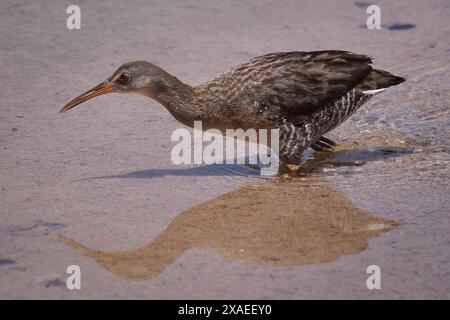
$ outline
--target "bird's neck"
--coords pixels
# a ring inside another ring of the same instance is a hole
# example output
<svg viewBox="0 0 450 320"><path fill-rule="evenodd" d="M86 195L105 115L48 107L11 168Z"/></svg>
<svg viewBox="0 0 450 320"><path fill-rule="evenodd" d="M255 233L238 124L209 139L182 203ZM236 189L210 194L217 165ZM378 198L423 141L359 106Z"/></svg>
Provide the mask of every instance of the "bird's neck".
<svg viewBox="0 0 450 320"><path fill-rule="evenodd" d="M157 93L152 95L151 97L163 105L172 115L175 119L188 126L193 127L195 121L208 121L208 114L206 109L203 105L199 103L195 97L194 90L192 87L184 83L177 78L169 74L164 77L164 86Z"/></svg>

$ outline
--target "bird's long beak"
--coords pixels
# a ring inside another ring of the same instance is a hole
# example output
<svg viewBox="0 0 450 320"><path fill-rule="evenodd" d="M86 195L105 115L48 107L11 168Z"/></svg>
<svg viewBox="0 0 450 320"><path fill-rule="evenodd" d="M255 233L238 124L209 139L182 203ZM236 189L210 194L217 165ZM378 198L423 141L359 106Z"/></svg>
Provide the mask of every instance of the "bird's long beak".
<svg viewBox="0 0 450 320"><path fill-rule="evenodd" d="M77 97L72 100L62 108L59 112L65 112L86 101L98 96L109 93L114 92L115 90L113 85L107 81L104 81L93 88L84 93Z"/></svg>

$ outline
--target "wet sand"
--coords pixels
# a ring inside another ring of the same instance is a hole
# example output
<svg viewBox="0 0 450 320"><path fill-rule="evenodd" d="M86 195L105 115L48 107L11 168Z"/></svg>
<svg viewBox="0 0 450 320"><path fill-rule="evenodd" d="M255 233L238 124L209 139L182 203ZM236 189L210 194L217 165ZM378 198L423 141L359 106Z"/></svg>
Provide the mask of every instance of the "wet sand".
<svg viewBox="0 0 450 320"><path fill-rule="evenodd" d="M449 1L381 1L383 30L371 31L364 28L366 9L353 1L268 1L131 1L81 2L82 30L76 31L65 29L65 5L55 1L2 1L0 13L1 58L0 97L0 299L11 298L192 298L231 299L248 298L305 299L330 298L386 299L399 298L450 298L449 195L450 58ZM101 97L64 115L57 112L68 100L106 78L118 65L131 60L149 60L189 83L196 85L251 57L274 51L341 49L372 55L375 65L407 78L405 83L374 98L369 104L328 136L340 142L335 151L328 154L309 153L311 159L298 179L264 180L255 175L253 170L239 166L176 166L170 162L170 133L181 126L161 106L145 97L113 95ZM83 289L70 291L65 288L66 268L73 263L81 267ZM366 267L379 264L382 274L382 290L366 289Z"/></svg>

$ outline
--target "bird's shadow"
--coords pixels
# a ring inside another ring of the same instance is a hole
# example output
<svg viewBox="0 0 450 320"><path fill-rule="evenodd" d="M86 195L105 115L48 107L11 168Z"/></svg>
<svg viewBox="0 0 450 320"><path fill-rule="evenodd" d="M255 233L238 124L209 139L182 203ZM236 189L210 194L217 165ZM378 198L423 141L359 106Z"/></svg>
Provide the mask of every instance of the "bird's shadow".
<svg viewBox="0 0 450 320"><path fill-rule="evenodd" d="M205 176L259 176L259 171L249 166L236 164L212 164L210 165L201 165L187 168L171 169L160 169L156 168L134 171L122 174L99 176L82 179L80 181L94 180L99 179L150 179L171 176L191 177L196 176L200 177Z"/></svg>
<svg viewBox="0 0 450 320"><path fill-rule="evenodd" d="M347 149L337 151L315 152L313 158L307 160L302 167L302 173L306 175L314 174L326 168L360 166L372 161L378 161L414 153L416 148L408 147L386 146L378 146L378 147ZM261 177L260 170L256 167L243 164L213 164L209 165L201 165L174 169L168 168L160 169L156 168L134 171L126 173L91 177L78 180L81 181L87 181L101 179L151 179L172 176L191 177L214 176L231 177L235 176L254 177Z"/></svg>

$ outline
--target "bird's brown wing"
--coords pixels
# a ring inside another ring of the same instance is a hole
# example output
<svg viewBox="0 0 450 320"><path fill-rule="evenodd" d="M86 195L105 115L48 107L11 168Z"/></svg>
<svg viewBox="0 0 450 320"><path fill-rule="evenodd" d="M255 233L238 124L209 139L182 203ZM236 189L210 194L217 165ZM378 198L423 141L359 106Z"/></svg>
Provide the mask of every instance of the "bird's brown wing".
<svg viewBox="0 0 450 320"><path fill-rule="evenodd" d="M238 98L245 96L249 97L253 96L256 100L263 104L265 109L289 118L292 123L301 122L304 117L333 100L345 94L363 80L372 71L371 58L344 51L316 51L314 52L296 52L274 53L254 58L230 71L228 75L238 79L240 83Z"/></svg>

